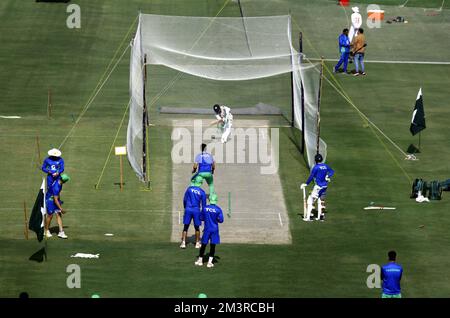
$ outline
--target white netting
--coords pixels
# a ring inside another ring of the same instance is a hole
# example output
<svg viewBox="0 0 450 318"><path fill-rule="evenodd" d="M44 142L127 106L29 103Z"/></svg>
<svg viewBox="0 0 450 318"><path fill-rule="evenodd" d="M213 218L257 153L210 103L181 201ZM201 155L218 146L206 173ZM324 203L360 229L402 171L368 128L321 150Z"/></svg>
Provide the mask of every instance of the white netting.
<svg viewBox="0 0 450 318"><path fill-rule="evenodd" d="M315 163L314 158L318 150L323 157L325 163L326 160L327 152L327 146L322 138L317 139L318 133L318 120L319 116L318 109L318 100L320 84L320 77L319 64L310 64L310 65L295 69L293 78L295 87L294 92L294 123L296 128L302 130L302 117L304 117L304 137L308 163L311 170ZM301 101L302 97L301 90L301 84L303 84L304 114L302 116L301 107ZM319 144L319 149L317 149L317 144Z"/></svg>
<svg viewBox="0 0 450 318"><path fill-rule="evenodd" d="M158 64L167 66L188 74L216 80L245 80L261 78L290 72L292 68L291 61L290 34L288 34L289 16L257 17L238 18L218 17L190 17L147 15L141 15L141 21L143 44L143 50L148 56L148 64Z"/></svg>
<svg viewBox="0 0 450 318"><path fill-rule="evenodd" d="M143 72L143 60L140 34L141 26L139 24L136 35L132 43L131 51L130 72L130 105L129 120L127 132L127 156L131 166L141 180L144 180L143 161L143 108L144 102L143 89L144 85Z"/></svg>
<svg viewBox="0 0 450 318"><path fill-rule="evenodd" d="M308 153L308 163L311 168L314 163L313 158L316 152L316 130L317 92L319 85L317 72L312 65L304 68L299 63L300 54L292 47L290 15L240 18L241 17L190 17L141 14L136 35L132 44L130 71L130 92L131 96L130 115L127 140L129 161L141 180L145 174L143 170L143 69L143 58L147 55L147 64L163 65L188 74L213 80L224 80L233 81L258 79L293 72L294 84L294 114L296 127L301 129L301 99L300 84L304 75L303 84L305 88L305 142ZM321 140L321 153L326 158L326 144Z"/></svg>

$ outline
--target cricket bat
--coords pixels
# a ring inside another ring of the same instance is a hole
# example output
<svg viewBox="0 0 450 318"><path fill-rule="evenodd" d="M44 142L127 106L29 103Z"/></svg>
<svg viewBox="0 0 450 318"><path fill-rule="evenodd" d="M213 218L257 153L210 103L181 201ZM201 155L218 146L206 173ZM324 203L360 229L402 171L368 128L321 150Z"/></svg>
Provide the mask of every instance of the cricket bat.
<svg viewBox="0 0 450 318"><path fill-rule="evenodd" d="M391 207L377 206L367 206L369 207L365 207L364 210L385 210L383 209L389 210L393 210L397 209L395 207Z"/></svg>
<svg viewBox="0 0 450 318"><path fill-rule="evenodd" d="M307 209L306 194L306 190L305 188L301 189L303 190L303 200L304 216L302 217L306 218L307 213Z"/></svg>

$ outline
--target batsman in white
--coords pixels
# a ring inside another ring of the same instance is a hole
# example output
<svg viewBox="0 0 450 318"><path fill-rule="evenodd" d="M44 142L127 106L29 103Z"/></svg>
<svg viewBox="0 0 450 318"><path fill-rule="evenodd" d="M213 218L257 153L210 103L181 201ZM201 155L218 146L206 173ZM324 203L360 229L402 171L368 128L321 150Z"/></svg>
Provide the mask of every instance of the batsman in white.
<svg viewBox="0 0 450 318"><path fill-rule="evenodd" d="M360 13L359 12L359 8L357 7L352 7L352 10L353 12L351 16L351 21L352 25L351 25L348 37L350 42L352 42L354 35L355 37L358 33L358 29L361 27L362 23L362 17Z"/></svg>
<svg viewBox="0 0 450 318"><path fill-rule="evenodd" d="M334 175L334 170L330 168L327 164L323 163L322 164L323 158L321 154L316 154L315 159L316 164L311 171L310 175L306 182L301 185L301 189L305 189L314 178L315 183L314 187L312 191L307 200L307 211L306 215L303 220L306 221L311 221L311 213L315 202L318 201L318 214L315 220L321 220L322 212L325 207L325 202L324 198L327 190L328 182L330 182L330 178Z"/></svg>
<svg viewBox="0 0 450 318"><path fill-rule="evenodd" d="M224 105L215 104L213 107L217 119L210 124L210 125L219 124L222 131L222 135L221 140L222 143L226 143L231 132L232 125L233 121L233 116L230 108Z"/></svg>

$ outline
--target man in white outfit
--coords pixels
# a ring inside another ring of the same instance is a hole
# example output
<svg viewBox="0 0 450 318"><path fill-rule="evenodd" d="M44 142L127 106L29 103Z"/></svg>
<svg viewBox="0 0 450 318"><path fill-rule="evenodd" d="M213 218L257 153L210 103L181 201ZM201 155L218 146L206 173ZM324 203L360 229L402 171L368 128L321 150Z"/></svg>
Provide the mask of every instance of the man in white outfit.
<svg viewBox="0 0 450 318"><path fill-rule="evenodd" d="M218 127L222 130L222 134L221 141L222 143L226 143L231 132L232 124L233 120L233 116L230 108L224 105L214 104L213 109L216 115L217 120L213 121L210 125L219 124L220 126Z"/></svg>
<svg viewBox="0 0 450 318"><path fill-rule="evenodd" d="M352 25L351 25L348 37L350 42L352 42L354 35L355 37L358 33L358 29L361 27L362 23L362 17L360 13L359 12L359 8L357 7L352 7L352 10L353 12L351 16L351 21Z"/></svg>

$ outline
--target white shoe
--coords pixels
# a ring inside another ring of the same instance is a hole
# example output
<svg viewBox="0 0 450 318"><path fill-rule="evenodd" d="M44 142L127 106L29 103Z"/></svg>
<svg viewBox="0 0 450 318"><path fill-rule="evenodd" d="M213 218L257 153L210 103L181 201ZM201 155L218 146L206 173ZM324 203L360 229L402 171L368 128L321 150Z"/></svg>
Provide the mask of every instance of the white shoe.
<svg viewBox="0 0 450 318"><path fill-rule="evenodd" d="M196 242L195 248L197 249L201 248L201 244L202 245L200 242Z"/></svg>
<svg viewBox="0 0 450 318"><path fill-rule="evenodd" d="M210 262L208 262L207 265L208 268L210 268L214 267L214 264Z"/></svg>
<svg viewBox="0 0 450 318"><path fill-rule="evenodd" d="M203 264L203 263L202 259L198 259L194 264L198 266L202 266Z"/></svg>
<svg viewBox="0 0 450 318"><path fill-rule="evenodd" d="M180 248L185 249L186 248L186 244L185 241L182 241L180 245Z"/></svg>
<svg viewBox="0 0 450 318"><path fill-rule="evenodd" d="M51 238L52 236L51 232L48 230L45 232L45 236L48 238Z"/></svg>
<svg viewBox="0 0 450 318"><path fill-rule="evenodd" d="M313 220L307 218L303 218L303 221L309 222Z"/></svg>
<svg viewBox="0 0 450 318"><path fill-rule="evenodd" d="M60 232L59 231L58 236L59 238L66 239L68 238L66 234L65 235L64 231Z"/></svg>

